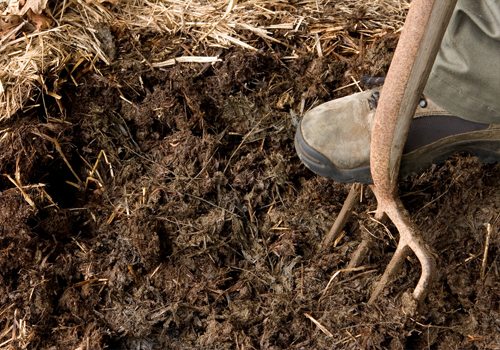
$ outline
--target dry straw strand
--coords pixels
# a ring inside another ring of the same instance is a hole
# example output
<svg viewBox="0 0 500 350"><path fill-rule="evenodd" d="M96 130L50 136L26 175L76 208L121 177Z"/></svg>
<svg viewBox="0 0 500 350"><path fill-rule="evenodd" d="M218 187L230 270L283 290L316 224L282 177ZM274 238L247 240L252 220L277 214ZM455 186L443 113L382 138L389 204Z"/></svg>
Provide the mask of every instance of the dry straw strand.
<svg viewBox="0 0 500 350"><path fill-rule="evenodd" d="M302 50L328 55L332 52L349 55L359 52L357 45L350 37L350 31L357 31L370 40L391 31L396 31L401 28L410 0L375 0L368 3L360 0L333 3L327 0L304 0L294 4L283 0L216 0L212 1L196 0L169 0L157 1L139 0L123 1L103 0L95 1L71 0L54 3L55 8L46 8L42 13L45 3L41 0L37 10L52 21L52 28L37 31L24 13L19 24L6 31L0 30L0 120L8 118L22 108L26 108L37 92L49 92L44 84L46 74L56 77L69 65L86 61L96 70L95 62L110 64L112 60L105 51L98 33L101 26L125 28L140 41L144 35L167 35L174 42L190 40L193 50L198 49L196 56L204 56L204 49L211 47L228 48L234 46L253 51L260 49L264 41L270 49L272 44L284 46L289 49L288 57L297 57L297 51ZM12 16L5 3L0 3L1 19ZM169 62L177 57L161 57L157 62ZM186 52L186 56L194 55Z"/></svg>

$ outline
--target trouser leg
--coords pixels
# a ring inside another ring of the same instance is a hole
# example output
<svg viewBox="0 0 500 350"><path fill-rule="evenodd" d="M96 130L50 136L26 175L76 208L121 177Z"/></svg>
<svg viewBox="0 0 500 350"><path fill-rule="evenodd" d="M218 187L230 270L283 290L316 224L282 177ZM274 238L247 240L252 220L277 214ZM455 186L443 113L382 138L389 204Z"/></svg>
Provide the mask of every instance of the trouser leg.
<svg viewBox="0 0 500 350"><path fill-rule="evenodd" d="M445 35L426 87L425 92L436 103L450 112L464 119L482 123L500 123L500 0L459 0Z"/></svg>

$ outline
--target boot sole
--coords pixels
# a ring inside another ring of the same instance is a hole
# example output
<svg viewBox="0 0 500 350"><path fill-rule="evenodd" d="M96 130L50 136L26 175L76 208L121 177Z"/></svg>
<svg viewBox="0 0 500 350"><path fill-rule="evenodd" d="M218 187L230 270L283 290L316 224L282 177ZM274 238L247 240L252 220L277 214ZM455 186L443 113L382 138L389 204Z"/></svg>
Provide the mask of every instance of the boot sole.
<svg viewBox="0 0 500 350"><path fill-rule="evenodd" d="M481 162L486 163L494 163L500 161L500 129L488 129L486 130L478 131L447 137L403 155L401 163L400 176L404 178L413 173L418 173L426 169L432 165L442 163L452 155L456 153L464 152L472 155L478 157ZM301 161L312 171L318 175L330 178L338 182L347 183L356 183L372 184L373 182L369 166L347 169L340 169L333 164L330 160L310 146L304 139L299 125L296 132L294 144L298 155Z"/></svg>

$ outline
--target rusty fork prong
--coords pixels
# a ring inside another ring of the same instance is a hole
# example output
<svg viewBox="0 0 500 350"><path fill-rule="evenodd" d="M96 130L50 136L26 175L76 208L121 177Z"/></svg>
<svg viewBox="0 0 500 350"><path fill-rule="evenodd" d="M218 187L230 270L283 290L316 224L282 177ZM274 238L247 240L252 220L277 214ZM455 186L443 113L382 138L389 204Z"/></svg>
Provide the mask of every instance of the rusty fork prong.
<svg viewBox="0 0 500 350"><path fill-rule="evenodd" d="M395 253L369 301L372 304L380 294L391 278L395 274L411 251L415 253L422 266L421 276L412 296L418 302L422 301L434 276L435 265L434 258L423 242L422 238L416 227L412 222L397 193L399 169L403 149L413 115L438 51L441 41L457 0L413 0L411 5L379 100L371 136L370 159L371 172L374 183L372 187L378 202L377 215L385 213L396 226L400 234L400 240Z"/></svg>
<svg viewBox="0 0 500 350"><path fill-rule="evenodd" d="M389 218L395 225L399 232L400 236L399 242L395 252L382 277L370 297L369 304L373 304L384 288L390 280L399 270L402 264L413 250L421 265L421 275L416 287L413 292L413 298L418 302L422 302L427 293L428 288L435 276L435 260L432 254L425 244L419 232L411 220L408 213L405 209L400 201L396 200L388 205L384 210Z"/></svg>
<svg viewBox="0 0 500 350"><path fill-rule="evenodd" d="M408 255L413 251L417 257L422 267L421 275L412 296L415 301L420 302L424 299L435 274L435 259L425 244L417 228L412 222L397 193L397 185L401 158L411 121L439 48L443 36L457 0L413 0L406 20L377 106L371 135L370 158L370 166L374 184L372 188L378 203L376 216L379 220L386 214L394 223L400 234L400 239L395 253L369 300L372 305L393 275L397 272ZM352 257L349 268L359 264L371 245L371 238L365 238ZM354 202L346 201L345 210L347 216ZM331 240L332 235L328 236L327 243Z"/></svg>
<svg viewBox="0 0 500 350"><path fill-rule="evenodd" d="M351 214L355 205L358 200L362 190L362 185L358 183L354 183L351 187L347 197L339 213L327 235L326 235L321 243L321 249L325 249L329 247L332 241L336 239L340 234Z"/></svg>

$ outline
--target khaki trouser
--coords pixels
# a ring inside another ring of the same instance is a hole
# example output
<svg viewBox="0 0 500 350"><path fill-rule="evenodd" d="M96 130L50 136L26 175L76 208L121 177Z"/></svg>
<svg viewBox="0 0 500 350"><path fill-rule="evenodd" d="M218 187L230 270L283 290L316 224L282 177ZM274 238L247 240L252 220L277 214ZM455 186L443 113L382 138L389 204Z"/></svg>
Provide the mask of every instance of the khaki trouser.
<svg viewBox="0 0 500 350"><path fill-rule="evenodd" d="M444 38L425 90L425 94L442 107L452 113L464 119L482 123L500 123L500 0L458 0L457 5Z"/></svg>

